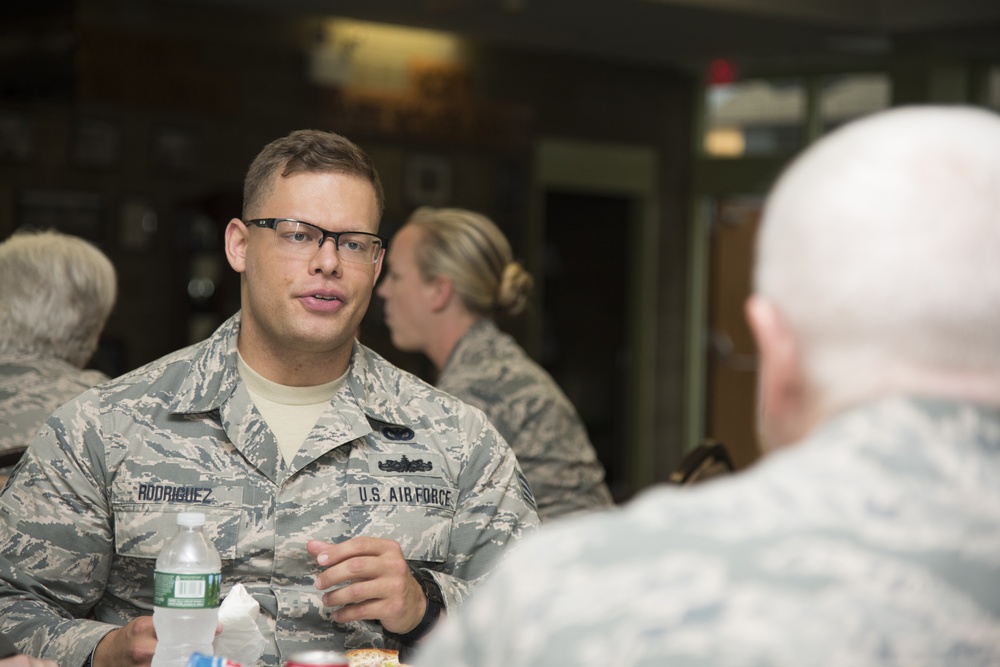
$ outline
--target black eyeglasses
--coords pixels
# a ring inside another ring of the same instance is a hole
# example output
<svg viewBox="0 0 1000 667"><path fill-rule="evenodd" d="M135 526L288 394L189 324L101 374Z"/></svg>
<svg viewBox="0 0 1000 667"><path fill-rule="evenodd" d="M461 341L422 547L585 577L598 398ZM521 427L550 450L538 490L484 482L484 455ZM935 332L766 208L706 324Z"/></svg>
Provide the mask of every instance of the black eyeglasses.
<svg viewBox="0 0 1000 667"><path fill-rule="evenodd" d="M245 219L244 224L275 230L274 242L279 249L295 254L310 255L316 252L328 238L333 238L339 257L344 261L361 264L375 264L387 246L387 239L378 235L365 232L336 232L328 231L310 223L286 218Z"/></svg>

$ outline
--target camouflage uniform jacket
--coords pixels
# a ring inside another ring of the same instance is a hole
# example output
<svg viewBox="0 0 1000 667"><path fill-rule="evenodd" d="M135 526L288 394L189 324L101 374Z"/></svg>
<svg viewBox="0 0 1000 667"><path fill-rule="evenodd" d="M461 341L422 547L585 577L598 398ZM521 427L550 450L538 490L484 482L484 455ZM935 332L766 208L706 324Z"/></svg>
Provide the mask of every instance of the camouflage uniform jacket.
<svg viewBox="0 0 1000 667"><path fill-rule="evenodd" d="M412 662L429 667L700 665L809 667L815 665L1000 665L1000 409L925 399L893 398L858 407L828 423L798 446L774 454L741 475L686 488L663 488L645 493L618 512L559 523L528 539L457 614L449 617Z"/></svg>
<svg viewBox="0 0 1000 667"><path fill-rule="evenodd" d="M82 370L64 360L24 354L0 355L0 451L29 446L39 427L56 408L85 390L109 378L97 370ZM7 474L8 470L0 468L0 475Z"/></svg>
<svg viewBox="0 0 1000 667"><path fill-rule="evenodd" d="M437 387L483 410L514 451L536 500L540 518L544 521L574 512L611 506L613 500L604 479L605 472L588 437L585 427L572 404L549 374L530 358L512 337L500 331L492 321L484 318L470 328L453 349L436 383Z"/></svg>
<svg viewBox="0 0 1000 667"><path fill-rule="evenodd" d="M522 493L516 459L484 415L396 368L356 342L347 379L289 467L284 464L274 437L256 411L236 368L236 342L240 319L237 314L208 339L88 391L58 410L46 423L0 498L0 628L28 654L56 660L63 667L79 666L106 631L152 609L154 559L175 530L178 511L201 511L207 515L206 531L223 558L223 593L239 581L262 606L258 623L266 640L262 665L274 665L293 651L381 646L385 640L378 623L335 624L312 583L320 569L304 548L310 538L338 542L361 535L396 539L412 565L432 571L450 610L497 564L505 548L538 523L536 513Z"/></svg>

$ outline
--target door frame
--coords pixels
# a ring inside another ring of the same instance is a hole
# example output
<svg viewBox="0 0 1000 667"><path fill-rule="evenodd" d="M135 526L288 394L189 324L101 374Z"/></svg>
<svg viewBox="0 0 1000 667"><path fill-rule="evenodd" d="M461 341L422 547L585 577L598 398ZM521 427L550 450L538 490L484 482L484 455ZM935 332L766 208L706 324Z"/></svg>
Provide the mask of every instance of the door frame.
<svg viewBox="0 0 1000 667"><path fill-rule="evenodd" d="M536 281L537 308L530 312L527 328L529 353L537 359L541 346L541 314L546 306L541 300L544 290L543 246L545 235L545 192L554 189L569 189L596 195L625 196L634 203L630 247L634 260L629 272L626 337L631 353L628 370L626 466L626 496L654 482L654 451L656 319L652 314L657 312L659 227L660 198L657 186L659 171L658 154L652 147L641 145L567 140L556 138L540 138L535 147L534 164L534 180L531 216L535 223L530 229L528 265Z"/></svg>

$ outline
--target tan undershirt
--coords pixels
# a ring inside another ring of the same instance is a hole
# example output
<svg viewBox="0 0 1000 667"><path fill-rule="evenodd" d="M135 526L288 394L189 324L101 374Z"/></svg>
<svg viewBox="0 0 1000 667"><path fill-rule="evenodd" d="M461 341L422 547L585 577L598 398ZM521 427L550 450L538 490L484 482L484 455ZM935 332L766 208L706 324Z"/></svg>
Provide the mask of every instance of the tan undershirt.
<svg viewBox="0 0 1000 667"><path fill-rule="evenodd" d="M286 464L290 464L320 417L329 406L334 395L346 381L347 372L336 380L320 385L304 387L285 386L266 379L247 365L242 356L238 354L238 371L257 409L275 436L279 449Z"/></svg>

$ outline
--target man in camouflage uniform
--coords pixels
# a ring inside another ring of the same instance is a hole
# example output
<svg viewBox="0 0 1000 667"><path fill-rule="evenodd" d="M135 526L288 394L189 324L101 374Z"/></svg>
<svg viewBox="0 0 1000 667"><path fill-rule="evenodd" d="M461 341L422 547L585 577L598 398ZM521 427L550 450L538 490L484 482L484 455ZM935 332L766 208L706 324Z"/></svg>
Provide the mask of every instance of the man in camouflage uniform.
<svg viewBox="0 0 1000 667"><path fill-rule="evenodd" d="M758 241L755 286L746 311L760 351L761 434L768 447L782 447L741 475L688 489L664 488L646 493L617 514L589 517L544 529L518 549L466 606L441 626L413 662L427 667L697 665L1000 665L1000 347L996 343L1000 325L1000 117L982 110L932 107L890 110L847 126L814 145L782 176L768 200Z"/></svg>
<svg viewBox="0 0 1000 667"><path fill-rule="evenodd" d="M0 452L27 447L44 421L59 405L107 378L101 371L82 369L97 348L99 338L117 297L116 272L110 260L97 248L83 239L53 231L39 232L18 232L0 245L0 410ZM0 478L5 478L10 468L0 468Z"/></svg>
<svg viewBox="0 0 1000 667"><path fill-rule="evenodd" d="M578 413L552 377L528 356L512 337L500 331L490 316L496 313L515 315L523 308L533 281L529 273L513 259L509 243L497 226L483 215L462 209L437 209L426 207L417 210L394 237L387 258L388 274L377 292L385 301L386 322L397 348L425 353L440 371L435 386L484 411L513 449L529 483L543 522L584 510L605 509L614 503L604 479L605 473Z"/></svg>
<svg viewBox="0 0 1000 667"><path fill-rule="evenodd" d="M371 162L358 147L333 133L298 131L267 145L251 166L245 182L243 219L231 219L226 231L226 257L241 276L242 309L206 340L91 390L61 408L47 421L0 500L0 627L28 654L57 660L62 667L148 665L156 643L152 622L154 560L175 529L177 512L196 511L207 514L206 531L223 558L223 592L240 582L261 606L258 623L266 641L261 663L270 666L301 650L413 645L434 625L443 609L452 610L497 563L504 549L537 523L512 452L482 413L399 371L353 339L381 267L383 241L376 235L383 205L381 186Z"/></svg>

